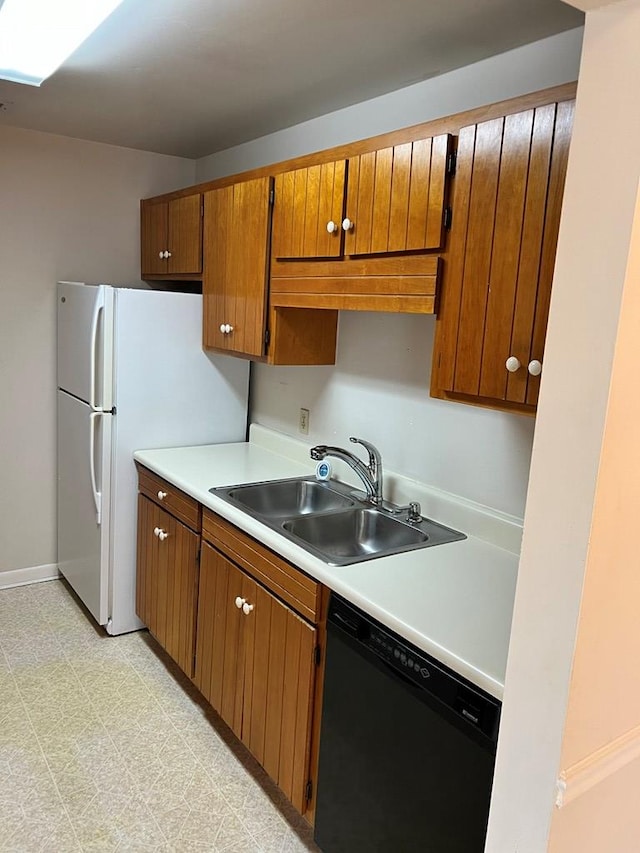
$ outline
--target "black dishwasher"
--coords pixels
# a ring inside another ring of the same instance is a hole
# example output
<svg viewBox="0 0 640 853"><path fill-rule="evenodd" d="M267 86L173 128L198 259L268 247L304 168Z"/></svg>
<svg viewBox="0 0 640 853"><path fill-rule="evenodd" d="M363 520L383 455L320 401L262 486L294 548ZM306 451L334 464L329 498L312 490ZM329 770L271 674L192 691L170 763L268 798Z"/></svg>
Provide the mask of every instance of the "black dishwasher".
<svg viewBox="0 0 640 853"><path fill-rule="evenodd" d="M334 594L329 609L316 813L314 838L323 853L480 853L484 850L501 703L493 698Z"/></svg>

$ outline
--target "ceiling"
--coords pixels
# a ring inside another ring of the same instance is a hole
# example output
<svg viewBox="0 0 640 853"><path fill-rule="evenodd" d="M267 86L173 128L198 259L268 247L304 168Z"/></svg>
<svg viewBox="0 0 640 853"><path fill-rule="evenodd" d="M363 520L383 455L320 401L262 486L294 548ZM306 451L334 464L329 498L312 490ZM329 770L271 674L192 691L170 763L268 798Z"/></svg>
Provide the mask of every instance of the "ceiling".
<svg viewBox="0 0 640 853"><path fill-rule="evenodd" d="M557 0L273 0L126 0L59 70L39 88L0 81L0 123L168 154L197 158L369 98L374 97L584 23L582 13Z"/></svg>

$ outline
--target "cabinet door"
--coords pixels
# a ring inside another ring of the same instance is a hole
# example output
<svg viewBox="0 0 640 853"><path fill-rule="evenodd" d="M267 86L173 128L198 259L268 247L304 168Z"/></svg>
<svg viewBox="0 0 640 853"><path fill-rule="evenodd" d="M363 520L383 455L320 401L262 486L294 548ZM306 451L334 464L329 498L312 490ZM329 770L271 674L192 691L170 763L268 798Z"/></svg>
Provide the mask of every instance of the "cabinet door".
<svg viewBox="0 0 640 853"><path fill-rule="evenodd" d="M147 498L139 494L138 503L138 555L136 601L136 613L167 652L190 677L193 673L197 567L198 536Z"/></svg>
<svg viewBox="0 0 640 853"><path fill-rule="evenodd" d="M573 112L573 102L561 102L475 125L460 130L449 267L445 280L445 299L439 320L438 383L442 389L458 394L530 406L536 403L539 377L530 375L528 367L533 358L541 361L545 334Z"/></svg>
<svg viewBox="0 0 640 853"><path fill-rule="evenodd" d="M368 153L349 159L346 213L345 255L357 255L440 248L443 243L448 161L451 143L450 135L442 135Z"/></svg>
<svg viewBox="0 0 640 853"><path fill-rule="evenodd" d="M315 666L314 657L317 631L261 586L245 576L242 595L251 609L245 618L244 706L242 740L299 811L304 812L306 805L306 786L308 781Z"/></svg>
<svg viewBox="0 0 640 853"><path fill-rule="evenodd" d="M340 257L343 251L342 222L344 215L344 204L346 169L346 161L337 161L279 174L275 180L275 192L272 254L273 258L331 258Z"/></svg>
<svg viewBox="0 0 640 853"><path fill-rule="evenodd" d="M202 197L200 193L171 200L168 204L166 240L166 248L170 254L167 260L165 272L172 274L181 274L200 273L202 269Z"/></svg>
<svg viewBox="0 0 640 853"><path fill-rule="evenodd" d="M196 645L195 683L206 699L232 729L239 738L242 734L242 712L243 708L245 617L243 611L236 606L236 598L242 598L243 573L217 551L203 542L201 558L198 604L198 627Z"/></svg>
<svg viewBox="0 0 640 853"><path fill-rule="evenodd" d="M270 192L272 183L270 178L261 178L206 192L205 197L204 230L205 272L203 284L204 346L258 356L263 355L265 347L267 290L267 270L270 224Z"/></svg>
<svg viewBox="0 0 640 853"><path fill-rule="evenodd" d="M167 241L168 206L166 202L142 203L141 210L141 264L142 276L167 273L167 263L163 253L168 250Z"/></svg>

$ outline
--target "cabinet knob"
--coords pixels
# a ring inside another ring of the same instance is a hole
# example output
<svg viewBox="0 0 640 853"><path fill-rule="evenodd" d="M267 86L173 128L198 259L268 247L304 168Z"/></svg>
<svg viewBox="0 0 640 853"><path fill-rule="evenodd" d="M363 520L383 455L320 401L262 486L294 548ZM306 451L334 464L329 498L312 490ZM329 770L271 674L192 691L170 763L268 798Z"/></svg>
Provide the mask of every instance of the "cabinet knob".
<svg viewBox="0 0 640 853"><path fill-rule="evenodd" d="M160 259L164 259L164 252L162 251L159 252L159 257Z"/></svg>
<svg viewBox="0 0 640 853"><path fill-rule="evenodd" d="M167 251L166 250L165 255L166 258L170 258L172 255L173 254L169 251Z"/></svg>
<svg viewBox="0 0 640 853"><path fill-rule="evenodd" d="M342 229L346 232L353 229L354 225L354 222L347 217L343 219L342 225Z"/></svg>
<svg viewBox="0 0 640 853"><path fill-rule="evenodd" d="M164 541L167 537L168 539L169 534L162 529L160 529L158 534L158 538L162 541Z"/></svg>
<svg viewBox="0 0 640 853"><path fill-rule="evenodd" d="M242 609L246 605L246 601L245 599L238 596L235 600L235 605L238 609Z"/></svg>
<svg viewBox="0 0 640 853"><path fill-rule="evenodd" d="M159 527L155 527L153 532L156 537L158 537L160 532L160 528Z"/></svg>
<svg viewBox="0 0 640 853"><path fill-rule="evenodd" d="M326 229L329 234L331 234L337 231L338 229L338 225L333 221L331 220L327 222Z"/></svg>
<svg viewBox="0 0 640 853"><path fill-rule="evenodd" d="M219 328L220 332L224 334L225 332L226 327L224 323L222 323Z"/></svg>
<svg viewBox="0 0 640 853"><path fill-rule="evenodd" d="M528 366L528 371L530 375L535 376L540 376L542 369L542 363L538 360L532 360Z"/></svg>
<svg viewBox="0 0 640 853"><path fill-rule="evenodd" d="M512 373L516 372L521 366L520 361L514 356L510 356L506 361L505 366L507 370Z"/></svg>
<svg viewBox="0 0 640 853"><path fill-rule="evenodd" d="M243 613L248 616L253 609L254 609L254 605L245 602L242 606Z"/></svg>
<svg viewBox="0 0 640 853"><path fill-rule="evenodd" d="M229 334L233 331L234 327L228 323L226 324L222 323L219 328L221 333L225 334Z"/></svg>
<svg viewBox="0 0 640 853"><path fill-rule="evenodd" d="M157 496L159 500L162 500L167 497L167 493L161 490L157 492Z"/></svg>

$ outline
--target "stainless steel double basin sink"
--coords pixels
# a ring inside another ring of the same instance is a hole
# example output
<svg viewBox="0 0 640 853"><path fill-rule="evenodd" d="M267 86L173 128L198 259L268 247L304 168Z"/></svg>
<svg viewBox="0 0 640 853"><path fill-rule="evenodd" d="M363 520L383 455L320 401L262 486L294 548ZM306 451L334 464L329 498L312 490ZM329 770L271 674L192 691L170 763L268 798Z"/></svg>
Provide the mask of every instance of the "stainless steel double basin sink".
<svg viewBox="0 0 640 853"><path fill-rule="evenodd" d="M464 534L428 519L410 522L408 512L386 503L383 508L376 507L362 500L351 486L335 481L318 481L312 476L209 489L211 493L242 510L331 565L342 566L415 549L433 546L466 538Z"/></svg>

